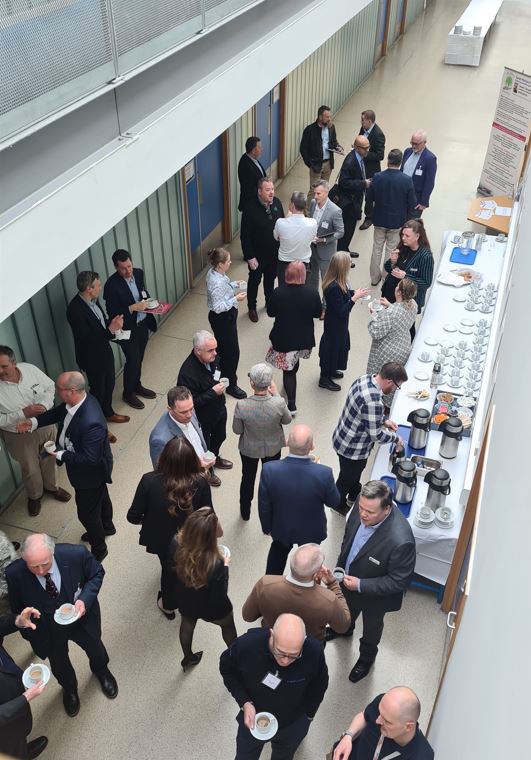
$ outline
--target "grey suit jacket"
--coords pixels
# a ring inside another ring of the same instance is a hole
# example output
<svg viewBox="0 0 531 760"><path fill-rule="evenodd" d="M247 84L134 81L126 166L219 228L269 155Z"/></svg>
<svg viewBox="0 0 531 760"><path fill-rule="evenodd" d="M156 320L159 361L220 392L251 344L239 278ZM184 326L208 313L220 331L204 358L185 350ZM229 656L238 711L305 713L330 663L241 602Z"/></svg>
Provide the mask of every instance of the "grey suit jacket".
<svg viewBox="0 0 531 760"><path fill-rule="evenodd" d="M233 420L233 432L240 436L239 443L239 450L245 456L256 459L275 455L280 452L285 443L285 437L282 427L290 422L292 417L283 398L278 395L272 397L269 393L265 396L259 396L255 395L237 402Z"/></svg>
<svg viewBox="0 0 531 760"><path fill-rule="evenodd" d="M317 231L317 237L327 236L326 238L327 242L315 244L316 251L320 259L329 261L337 250L337 241L343 237L344 231L343 217L341 209L328 198ZM314 198L310 203L309 211L309 215L312 219L316 206L316 202ZM332 231L333 235L329 235Z"/></svg>
<svg viewBox="0 0 531 760"><path fill-rule="evenodd" d="M173 438L183 436L183 432L166 410L153 429L150 435L149 440L150 455L154 470L159 457L166 443ZM194 411L191 423L199 435L204 451L207 451L207 446L205 442L199 422Z"/></svg>

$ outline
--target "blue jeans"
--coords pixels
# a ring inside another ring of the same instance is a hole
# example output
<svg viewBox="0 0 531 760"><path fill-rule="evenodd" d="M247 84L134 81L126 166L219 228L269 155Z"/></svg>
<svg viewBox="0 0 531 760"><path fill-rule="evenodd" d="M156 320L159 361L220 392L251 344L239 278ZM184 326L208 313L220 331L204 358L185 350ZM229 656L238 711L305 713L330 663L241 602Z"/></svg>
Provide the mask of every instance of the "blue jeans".
<svg viewBox="0 0 531 760"><path fill-rule="evenodd" d="M270 760L292 760L295 752L309 730L311 721L306 715L302 715L296 721L279 729L271 741L272 752ZM237 721L239 725L236 741L236 755L235 760L258 760L266 742L254 738L248 728L244 724L242 711L237 715Z"/></svg>

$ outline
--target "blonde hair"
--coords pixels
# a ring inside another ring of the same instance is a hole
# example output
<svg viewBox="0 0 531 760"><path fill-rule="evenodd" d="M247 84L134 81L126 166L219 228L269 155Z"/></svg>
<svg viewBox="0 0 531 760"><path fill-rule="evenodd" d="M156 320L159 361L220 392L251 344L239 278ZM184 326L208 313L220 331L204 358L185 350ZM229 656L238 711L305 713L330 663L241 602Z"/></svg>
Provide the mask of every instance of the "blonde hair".
<svg viewBox="0 0 531 760"><path fill-rule="evenodd" d="M230 256L230 252L223 248L220 247L209 250L207 254L211 265L214 269L218 264L226 262Z"/></svg>
<svg viewBox="0 0 531 760"><path fill-rule="evenodd" d="M327 271L322 283L323 294L332 283L336 282L343 293L346 293L348 288L347 283L347 278L350 268L350 256L348 252L342 251L335 253L332 257Z"/></svg>
<svg viewBox="0 0 531 760"><path fill-rule="evenodd" d="M416 310L416 304L414 304L414 299L417 293L417 286L415 282L409 278L405 277L399 282L397 286L402 297L402 301L408 308L414 307Z"/></svg>

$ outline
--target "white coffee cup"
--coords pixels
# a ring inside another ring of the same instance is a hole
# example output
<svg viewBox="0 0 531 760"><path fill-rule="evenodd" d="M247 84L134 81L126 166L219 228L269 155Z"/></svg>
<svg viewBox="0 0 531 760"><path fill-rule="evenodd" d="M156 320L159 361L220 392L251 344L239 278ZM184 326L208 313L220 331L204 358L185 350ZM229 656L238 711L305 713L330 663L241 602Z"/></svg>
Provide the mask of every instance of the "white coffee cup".
<svg viewBox="0 0 531 760"><path fill-rule="evenodd" d="M239 281L239 289L242 291L246 291L248 286L248 285L247 281L241 280L243 281Z"/></svg>
<svg viewBox="0 0 531 760"><path fill-rule="evenodd" d="M203 455L203 459L206 464L212 466L216 460L216 456L213 452L209 451L205 451Z"/></svg>
<svg viewBox="0 0 531 760"><path fill-rule="evenodd" d="M340 567L336 567L332 572L333 575L335 579L339 582L343 581L344 577L345 577L346 573L344 569Z"/></svg>
<svg viewBox="0 0 531 760"><path fill-rule="evenodd" d="M420 358L424 361L429 361L431 357L430 356L429 352L425 351L423 351L422 353L421 351Z"/></svg>
<svg viewBox="0 0 531 760"><path fill-rule="evenodd" d="M222 544L218 544L218 547L221 552L225 558L230 559L231 555L231 551L230 550L227 546Z"/></svg>
<svg viewBox="0 0 531 760"><path fill-rule="evenodd" d="M264 734L268 732L271 724L271 720L269 716L263 713L257 713L255 720L255 727L258 734Z"/></svg>
<svg viewBox="0 0 531 760"><path fill-rule="evenodd" d="M152 298L147 300L147 307L148 309L152 309L156 308L159 304L158 300Z"/></svg>
<svg viewBox="0 0 531 760"><path fill-rule="evenodd" d="M75 612L74 604L66 603L59 607L58 611L59 617L63 620L67 620L74 616Z"/></svg>
<svg viewBox="0 0 531 760"><path fill-rule="evenodd" d="M229 386L229 379L226 377L221 377L219 381L221 383L224 385L225 389Z"/></svg>
<svg viewBox="0 0 531 760"><path fill-rule="evenodd" d="M44 674L43 669L41 664L37 663L32 663L29 668L29 679L33 684L37 683L42 680Z"/></svg>
<svg viewBox="0 0 531 760"><path fill-rule="evenodd" d="M43 445L44 450L49 454L55 452L56 448L56 445L54 441L46 441Z"/></svg>

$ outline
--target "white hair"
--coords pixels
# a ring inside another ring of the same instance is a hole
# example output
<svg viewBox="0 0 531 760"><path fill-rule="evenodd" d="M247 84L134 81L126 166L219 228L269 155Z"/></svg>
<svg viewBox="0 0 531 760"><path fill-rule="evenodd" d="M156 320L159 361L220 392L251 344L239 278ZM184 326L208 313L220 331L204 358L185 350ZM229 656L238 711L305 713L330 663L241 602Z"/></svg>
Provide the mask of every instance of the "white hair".
<svg viewBox="0 0 531 760"><path fill-rule="evenodd" d="M31 534L24 539L21 545L20 550L20 554L22 558L26 552L36 544L37 544L39 538L42 544L42 545L49 549L49 550L53 555L55 548L55 543L49 535L44 533L40 534Z"/></svg>
<svg viewBox="0 0 531 760"><path fill-rule="evenodd" d="M206 330L200 330L193 335L193 348L200 348L209 340L215 339L213 334Z"/></svg>

